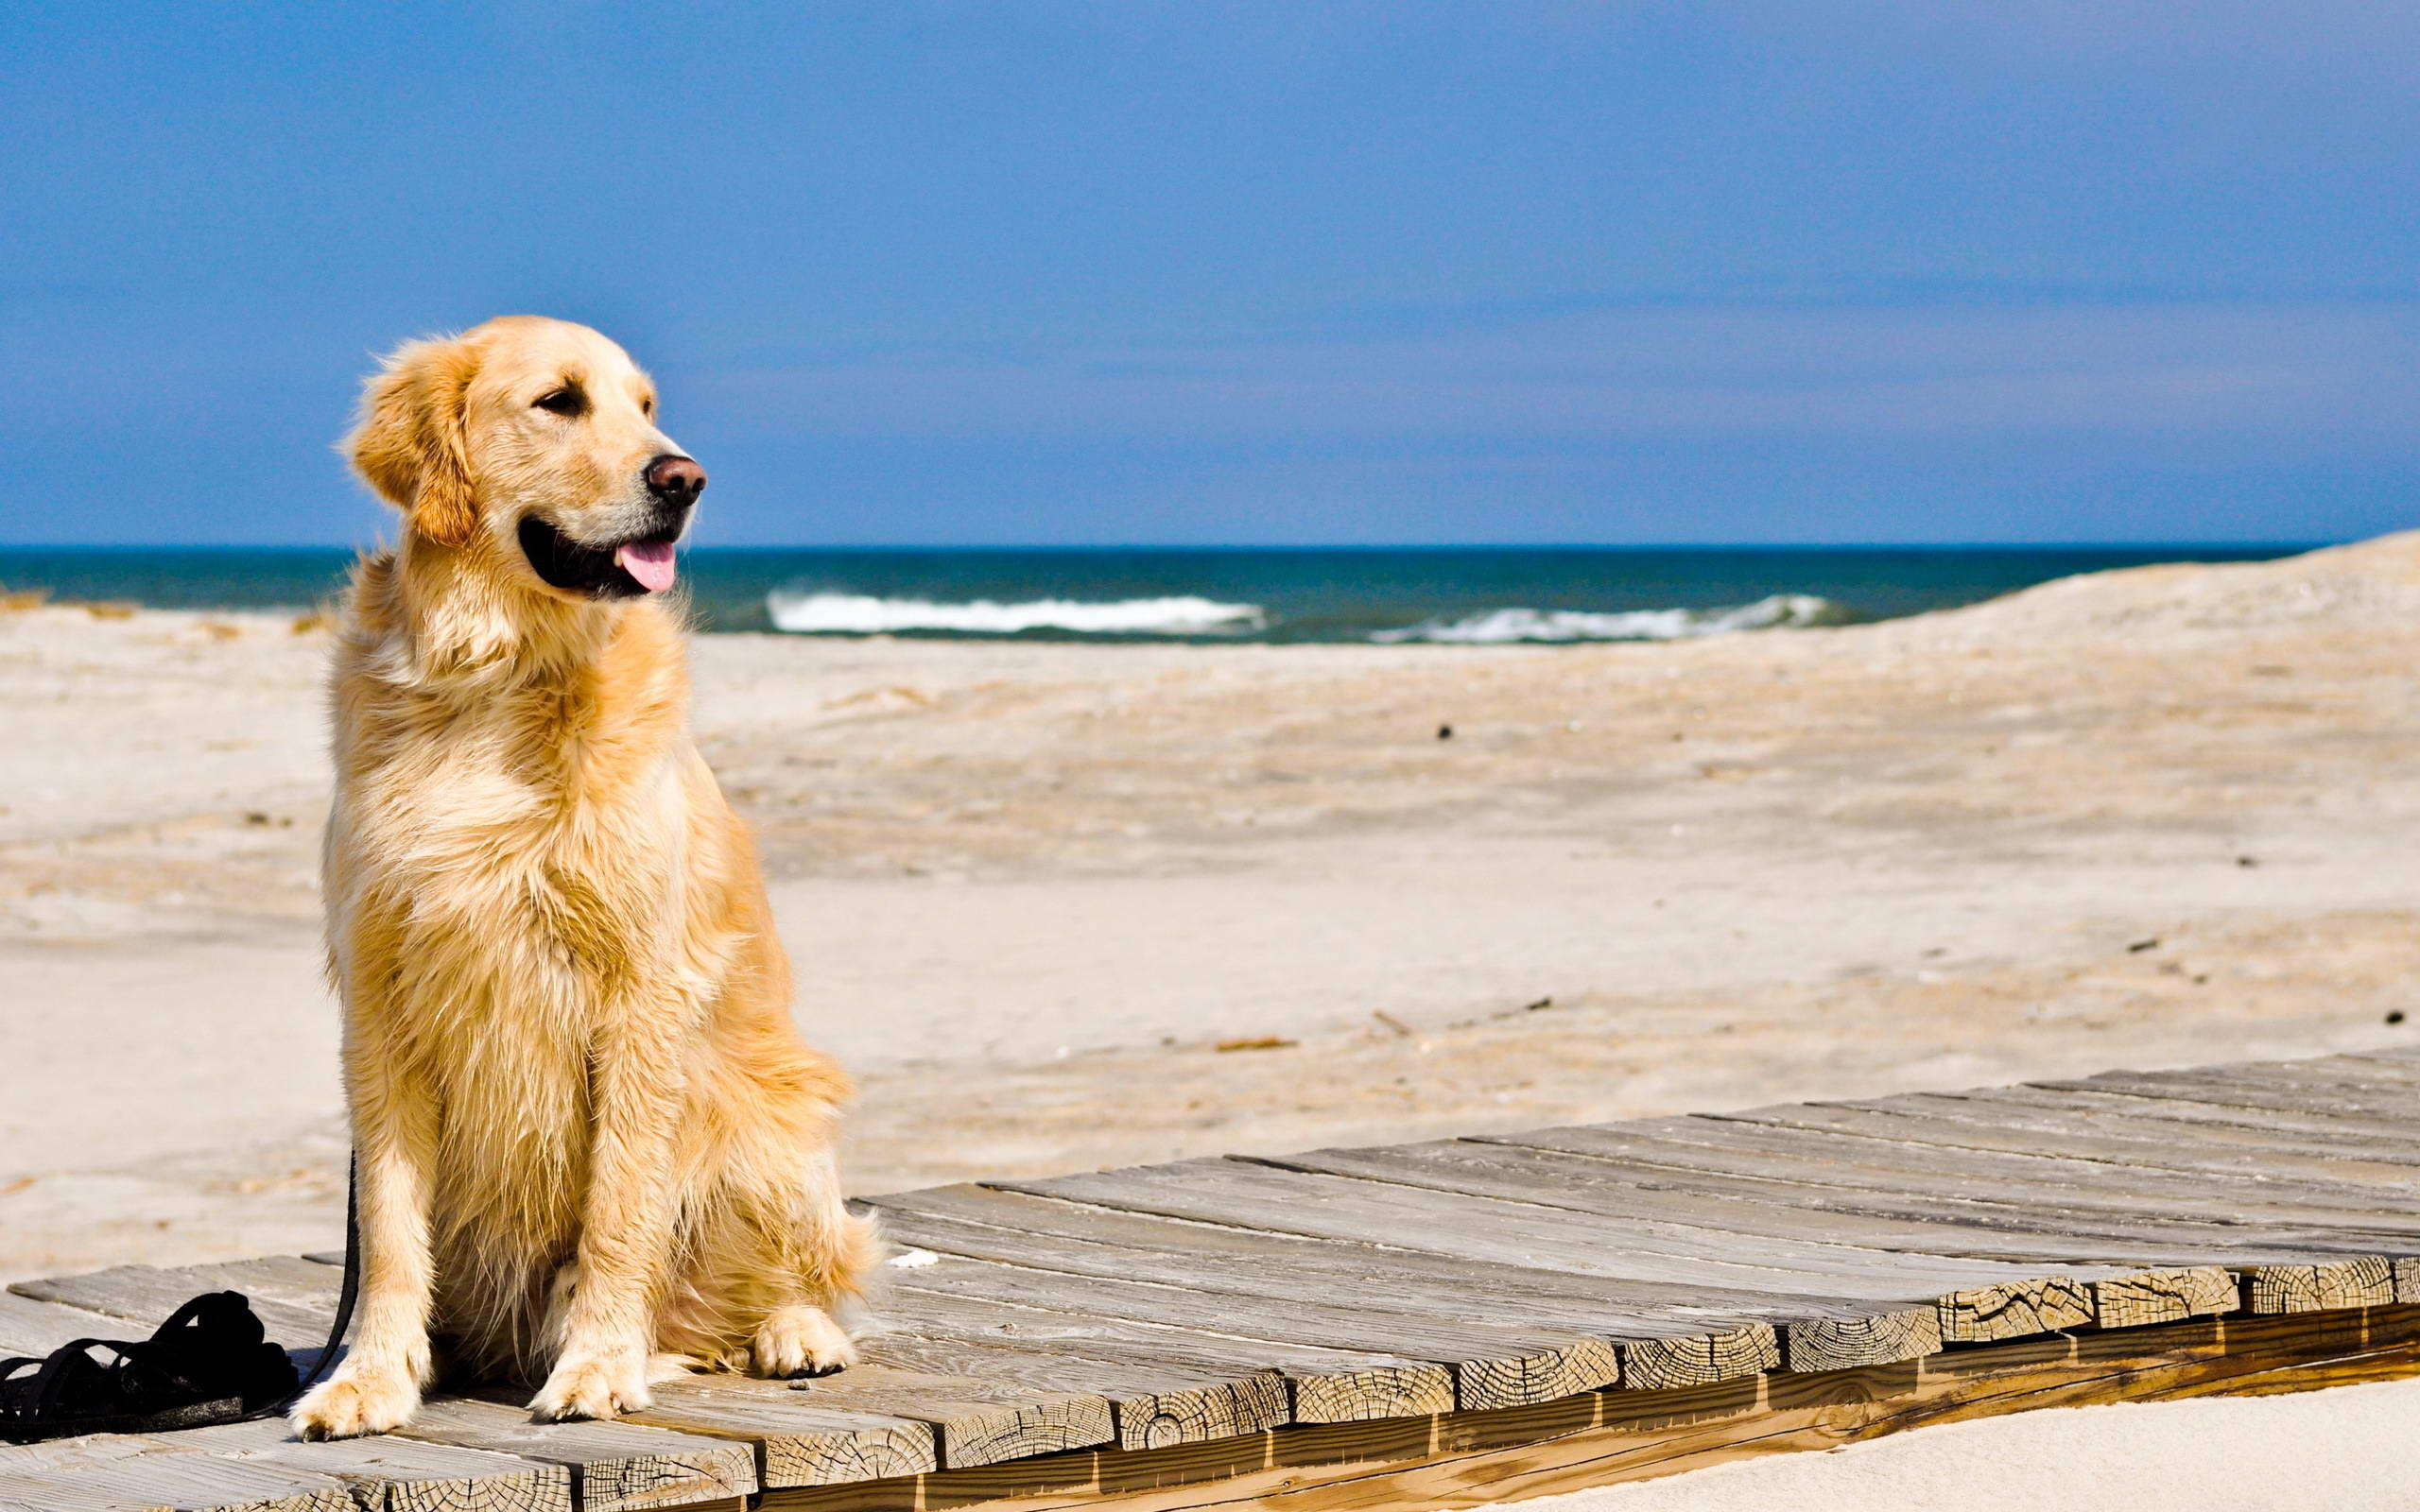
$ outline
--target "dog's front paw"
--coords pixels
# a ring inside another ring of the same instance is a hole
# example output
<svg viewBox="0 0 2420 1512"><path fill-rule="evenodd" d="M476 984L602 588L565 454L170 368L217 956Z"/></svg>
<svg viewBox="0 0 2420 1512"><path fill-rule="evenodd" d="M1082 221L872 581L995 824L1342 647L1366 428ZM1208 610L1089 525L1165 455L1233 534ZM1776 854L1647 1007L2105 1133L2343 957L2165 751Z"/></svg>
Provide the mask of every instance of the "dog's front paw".
<svg viewBox="0 0 2420 1512"><path fill-rule="evenodd" d="M632 1349L605 1351L568 1350L529 1405L534 1418L545 1422L583 1419L608 1419L623 1413L646 1410L652 1402L647 1387L648 1358L644 1350Z"/></svg>
<svg viewBox="0 0 2420 1512"><path fill-rule="evenodd" d="M822 1309L811 1306L792 1306L775 1309L761 1325L752 1343L751 1372L764 1378L780 1379L826 1374L856 1364L857 1349L846 1332Z"/></svg>
<svg viewBox="0 0 2420 1512"><path fill-rule="evenodd" d="M311 1440L342 1438L389 1431L406 1423L419 1404L421 1391L415 1376L406 1368L348 1364L309 1392L291 1410L288 1420L301 1437Z"/></svg>

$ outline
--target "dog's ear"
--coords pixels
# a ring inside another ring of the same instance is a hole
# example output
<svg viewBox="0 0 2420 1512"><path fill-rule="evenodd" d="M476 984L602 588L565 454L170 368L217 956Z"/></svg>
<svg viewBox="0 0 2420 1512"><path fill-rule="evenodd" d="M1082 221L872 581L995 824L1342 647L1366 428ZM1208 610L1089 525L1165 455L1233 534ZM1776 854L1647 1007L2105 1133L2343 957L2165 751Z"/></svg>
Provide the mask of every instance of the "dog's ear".
<svg viewBox="0 0 2420 1512"><path fill-rule="evenodd" d="M457 549L469 543L478 525L477 504L467 454L464 409L466 389L477 368L475 354L459 339L408 342L385 358L383 370L365 382L358 422L342 446L360 473L381 495L403 511L408 527L432 541Z"/></svg>

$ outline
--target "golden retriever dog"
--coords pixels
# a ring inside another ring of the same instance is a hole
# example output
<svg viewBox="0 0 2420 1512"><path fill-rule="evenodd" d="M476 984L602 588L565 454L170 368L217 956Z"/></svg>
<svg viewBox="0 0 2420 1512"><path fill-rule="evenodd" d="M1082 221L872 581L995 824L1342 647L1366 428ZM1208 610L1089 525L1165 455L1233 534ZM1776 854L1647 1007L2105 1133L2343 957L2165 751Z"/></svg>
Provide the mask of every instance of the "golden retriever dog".
<svg viewBox="0 0 2420 1512"><path fill-rule="evenodd" d="M845 1366L855 1349L834 1313L856 1297L878 1252L873 1230L843 1209L832 1146L846 1077L793 1031L786 962L772 927L752 843L691 741L681 624L662 600L706 475L656 424L653 386L619 347L591 329L549 319L512 317L397 351L369 382L349 454L362 476L404 514L398 544L357 564L333 669L337 783L323 862L331 971L344 1004L346 1079L355 1144L363 1283L352 1352L291 1414L310 1438L379 1432L406 1423L439 1366L532 1384L538 1419L602 1418L648 1405L648 1383L680 1368L740 1368L776 1378Z"/></svg>

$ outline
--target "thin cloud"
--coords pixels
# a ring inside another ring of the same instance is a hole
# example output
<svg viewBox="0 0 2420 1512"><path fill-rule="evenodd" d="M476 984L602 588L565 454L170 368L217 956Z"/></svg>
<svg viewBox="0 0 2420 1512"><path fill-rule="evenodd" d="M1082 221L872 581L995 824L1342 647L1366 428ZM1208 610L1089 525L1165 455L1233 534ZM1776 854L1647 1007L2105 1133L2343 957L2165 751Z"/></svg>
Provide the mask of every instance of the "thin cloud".
<svg viewBox="0 0 2420 1512"><path fill-rule="evenodd" d="M1573 313L1478 330L1374 339L1041 351L1014 358L909 352L860 361L696 374L697 402L754 413L756 429L861 439L1360 443L1507 441L1595 446L1637 441L1771 438L1984 438L2018 435L2204 437L2305 450L2354 442L2408 449L2420 432L2420 303L2248 306L2160 305L2025 308L1644 309Z"/></svg>

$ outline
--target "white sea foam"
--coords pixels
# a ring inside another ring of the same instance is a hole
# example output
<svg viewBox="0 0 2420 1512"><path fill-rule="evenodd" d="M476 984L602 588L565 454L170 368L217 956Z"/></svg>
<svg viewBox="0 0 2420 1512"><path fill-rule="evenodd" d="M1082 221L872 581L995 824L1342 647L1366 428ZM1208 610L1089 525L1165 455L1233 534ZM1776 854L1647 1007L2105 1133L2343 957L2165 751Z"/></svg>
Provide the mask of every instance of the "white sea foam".
<svg viewBox="0 0 2420 1512"><path fill-rule="evenodd" d="M1010 635L1040 629L1077 634L1177 636L1252 632L1266 625L1265 612L1255 605L1222 603L1193 595L1100 602L1046 599L1012 604L984 600L952 603L831 593L804 593L776 592L767 597L768 613L778 629L797 633L862 634L933 631L974 635Z"/></svg>
<svg viewBox="0 0 2420 1512"><path fill-rule="evenodd" d="M1505 644L1528 642L1667 641L1759 629L1806 627L1845 622L1848 610L1831 600L1810 594L1778 594L1746 605L1716 610L1671 609L1606 612L1506 608L1448 621L1433 620L1403 628L1374 632L1371 639L1379 643Z"/></svg>

